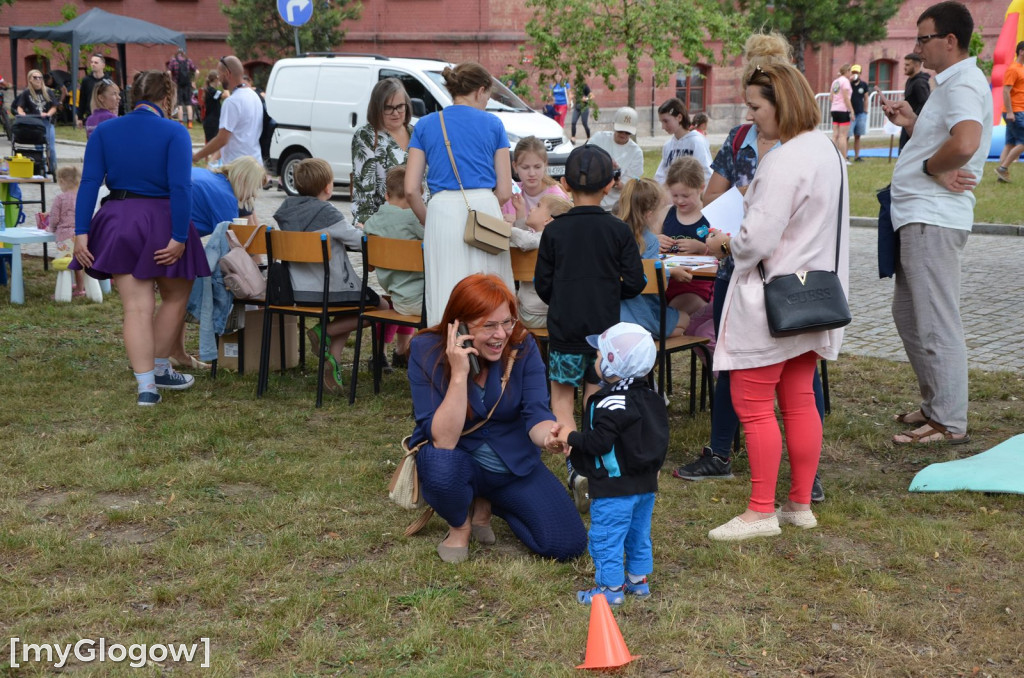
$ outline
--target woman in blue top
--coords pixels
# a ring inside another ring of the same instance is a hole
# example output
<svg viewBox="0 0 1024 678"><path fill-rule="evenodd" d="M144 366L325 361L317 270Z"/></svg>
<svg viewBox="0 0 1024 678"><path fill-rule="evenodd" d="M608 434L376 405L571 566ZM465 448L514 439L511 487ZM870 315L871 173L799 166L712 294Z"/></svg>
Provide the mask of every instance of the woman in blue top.
<svg viewBox="0 0 1024 678"><path fill-rule="evenodd" d="M437 325L454 286L467 275L478 272L498 274L510 288L514 283L508 251L493 255L465 244L463 239L468 203L476 210L502 219L500 206L512 197L511 168L508 139L503 125L499 119L485 110L490 97L493 80L489 72L476 62L466 62L442 71L445 85L453 98L453 104L440 113L429 114L418 122L409 145L405 190L411 208L424 225L425 291L428 325ZM442 115L458 174L457 179L447 152L442 127ZM431 196L428 208L422 201L422 182L428 166L427 181ZM459 178L466 193L460 192Z"/></svg>
<svg viewBox="0 0 1024 678"><path fill-rule="evenodd" d="M138 405L156 405L160 400L157 388L180 390L193 386L193 377L174 372L168 360L176 340L194 278L211 275L201 241L190 219L192 203L191 166L191 139L183 126L166 118L177 94L169 73L153 70L139 73L132 84L137 99L133 112L98 126L86 145L82 180L76 202L75 259L70 268L83 269L96 280L113 278L122 299L124 313L123 332L127 353L138 383ZM92 214L99 188L105 182L112 192L93 218ZM154 281L159 290L162 304L156 308Z"/></svg>
<svg viewBox="0 0 1024 678"><path fill-rule="evenodd" d="M557 438L560 428L549 408L545 368L534 338L518 323L516 297L498 276L477 274L465 278L454 288L440 323L421 332L412 340L408 371L416 424L411 442L428 441L416 458L423 497L450 526L445 540L436 548L443 561L457 563L467 559L470 537L482 544L494 544L495 536L490 524L492 513L506 520L515 535L534 553L562 561L582 554L588 541L579 515L561 483L541 460L540 447L562 454ZM478 360L479 372L471 371L470 355ZM459 336L458 329L464 322L469 335ZM465 432L485 420L484 424L472 432Z"/></svg>

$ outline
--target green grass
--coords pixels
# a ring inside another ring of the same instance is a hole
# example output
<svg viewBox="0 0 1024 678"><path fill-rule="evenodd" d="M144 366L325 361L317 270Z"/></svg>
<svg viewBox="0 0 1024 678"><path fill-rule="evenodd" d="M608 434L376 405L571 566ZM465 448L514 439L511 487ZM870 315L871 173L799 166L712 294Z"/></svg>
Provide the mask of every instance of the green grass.
<svg viewBox="0 0 1024 678"><path fill-rule="evenodd" d="M76 665L76 675L333 676L575 676L586 648L589 613L572 596L593 581L589 557L563 564L536 559L515 541L505 523L496 520L497 546L472 548L469 563L446 566L433 553L446 528L436 517L420 535L406 539L401 531L414 516L388 503L385 486L399 454L398 439L411 431L409 394L402 373L385 378L383 392L375 397L365 372L355 407L333 396L317 411L311 370L271 376L269 395L255 399L256 374L221 373L153 408L138 408L120 336L120 305L115 295L102 305L50 303L53 278L32 258L26 262L27 305L0 306L0 632L32 642L67 642L102 636L120 643L212 640L212 669L168 662L139 671L123 665ZM827 420L822 473L829 499L816 509L821 525L808 533L787 529L780 538L740 544L712 543L705 533L741 511L750 492L745 454L736 458L736 480L690 484L670 478L669 468L690 460L708 436L709 416L686 414L684 360L676 360L676 393L671 401L671 447L654 516L655 570L650 601L631 601L615 615L631 652L642 657L621 672L626 676L1018 676L1024 674L1020 645L1024 632L1022 499L1008 495L906 493L912 475L926 464L978 452L1024 429L1020 374L971 372L972 444L964 447L894 448L892 413L913 408L916 384L907 364L845 356L830 368L834 411ZM10 676L50 674L37 666L7 672Z"/></svg>
<svg viewBox="0 0 1024 678"><path fill-rule="evenodd" d="M976 192L975 223L1024 224L1024 212L1020 208L1021 195L1016 184L1000 184L995 180L993 163L986 163L986 173ZM879 208L875 193L890 183L895 160L891 162L886 158L865 158L864 162L856 163L848 167L850 186L850 215L877 218ZM645 176L653 176L661 159L660 149L645 151ZM865 147L876 146L888 147L888 141L875 140L871 143L865 143ZM717 152L717 147L712 149L713 154Z"/></svg>
<svg viewBox="0 0 1024 678"><path fill-rule="evenodd" d="M72 141L86 143L86 133L84 127L78 128L73 128L69 125L58 125L55 131L58 141ZM201 145L205 143L204 133L202 124L197 122L193 124L193 128L189 131L193 144L197 144Z"/></svg>

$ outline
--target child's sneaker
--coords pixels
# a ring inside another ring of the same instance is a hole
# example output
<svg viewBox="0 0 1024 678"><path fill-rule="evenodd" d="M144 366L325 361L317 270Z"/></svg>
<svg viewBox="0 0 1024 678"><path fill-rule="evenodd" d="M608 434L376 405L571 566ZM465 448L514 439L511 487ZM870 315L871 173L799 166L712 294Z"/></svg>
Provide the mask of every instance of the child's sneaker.
<svg viewBox="0 0 1024 678"><path fill-rule="evenodd" d="M624 586L624 590L625 594L634 596L640 598L645 598L651 595L651 593L646 576L639 582L635 583L631 582L627 576Z"/></svg>
<svg viewBox="0 0 1024 678"><path fill-rule="evenodd" d="M569 489L579 513L584 514L588 513L590 507L589 486L588 479L572 469L569 474L568 483Z"/></svg>
<svg viewBox="0 0 1024 678"><path fill-rule="evenodd" d="M615 589L604 586L597 586L589 590L582 590L577 592L577 600L580 604L587 605L591 604L593 596L599 594L603 594L610 606L618 606L623 604L625 600L622 586Z"/></svg>
<svg viewBox="0 0 1024 678"><path fill-rule="evenodd" d="M154 380L156 387L171 390L185 390L194 386L194 377L190 375L179 373L172 368L168 368L166 373L161 375L155 375Z"/></svg>
<svg viewBox="0 0 1024 678"><path fill-rule="evenodd" d="M161 397L158 392L144 391L137 394L137 406L155 406L161 402Z"/></svg>

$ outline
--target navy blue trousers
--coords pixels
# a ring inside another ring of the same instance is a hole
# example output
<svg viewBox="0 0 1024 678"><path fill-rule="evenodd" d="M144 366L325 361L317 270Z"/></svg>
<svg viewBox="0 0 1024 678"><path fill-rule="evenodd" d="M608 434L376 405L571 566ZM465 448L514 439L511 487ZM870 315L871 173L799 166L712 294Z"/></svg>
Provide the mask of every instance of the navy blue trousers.
<svg viewBox="0 0 1024 678"><path fill-rule="evenodd" d="M492 513L506 521L515 535L531 550L541 556L563 561L582 555L587 547L587 534L577 510L563 486L543 463L538 463L528 475L522 477L491 472L479 466L469 453L458 449L452 450L438 449L428 444L417 454L417 468L424 500L451 526L462 526L466 521L470 504L476 496L491 501Z"/></svg>

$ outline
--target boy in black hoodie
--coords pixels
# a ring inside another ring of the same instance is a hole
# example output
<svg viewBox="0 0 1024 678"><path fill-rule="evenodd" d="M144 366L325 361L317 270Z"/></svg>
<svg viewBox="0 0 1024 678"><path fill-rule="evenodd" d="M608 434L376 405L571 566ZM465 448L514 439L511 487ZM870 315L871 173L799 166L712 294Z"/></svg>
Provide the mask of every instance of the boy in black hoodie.
<svg viewBox="0 0 1024 678"><path fill-rule="evenodd" d="M572 192L574 207L548 224L541 237L534 279L535 290L542 301L548 305L547 327L549 334L549 375L551 390L551 410L565 431L575 429L574 388L582 389L584 401L596 391L598 380L593 370L594 358L586 338L619 322L620 300L637 296L646 285L641 258L629 226L600 207L601 202L616 180L613 160L607 152L595 146L587 145L573 149L566 162L563 188ZM569 484L579 511L586 512L588 503L585 474L575 473L570 465Z"/></svg>
<svg viewBox="0 0 1024 678"><path fill-rule="evenodd" d="M651 388L643 377L653 368L657 350L649 331L634 323L618 323L599 335L588 336L586 341L597 349L597 368L603 386L586 403L582 431L560 431L558 439L571 448L570 459L576 469L589 480L591 522L589 534L589 549L595 565L596 588L576 592L578 603L589 605L594 594L604 594L609 605L622 605L626 594L644 597L651 595L646 576L654 569L650 529L659 473L667 454L669 429L667 411L663 398Z"/></svg>

